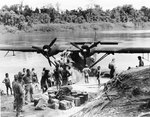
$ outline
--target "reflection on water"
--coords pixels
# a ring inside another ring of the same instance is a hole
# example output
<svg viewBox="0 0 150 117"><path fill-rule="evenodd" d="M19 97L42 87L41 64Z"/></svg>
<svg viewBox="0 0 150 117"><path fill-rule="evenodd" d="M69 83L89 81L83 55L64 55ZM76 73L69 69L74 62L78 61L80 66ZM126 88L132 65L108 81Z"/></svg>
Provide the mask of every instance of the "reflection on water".
<svg viewBox="0 0 150 117"><path fill-rule="evenodd" d="M98 40L105 41L118 41L123 43L120 43L120 46L131 46L146 47L150 47L150 31L121 31L123 32L112 31L106 32L108 31L102 31L101 33L97 33L97 36L96 34L97 39L94 39L95 33L93 32L63 32L59 33L55 32L51 33L37 33L17 34L0 34L0 45L27 46L37 45L41 45L49 43L54 37L58 38L57 44L61 44L61 42L82 41L94 41ZM25 67L30 69L34 67L40 79L41 75L42 68L45 67L49 68L48 62L47 61L42 55L35 53L27 53L15 52L16 56L12 56L12 55L11 51L5 58L4 56L6 52L0 52L0 85L2 89L4 89L6 85L2 84L2 79L3 81L6 72L10 73L11 82L13 79L13 75L20 71ZM108 64L111 60L112 58L116 58L117 69L118 71L125 70L130 66L130 67L134 67L138 65L138 61L137 56L142 54L114 54L116 55L111 55L107 57L99 63L97 64L101 65L102 69L108 69ZM149 66L149 62L148 62L144 60L145 64ZM103 54L100 54L95 57L99 58Z"/></svg>
<svg viewBox="0 0 150 117"><path fill-rule="evenodd" d="M87 41L87 37L88 39L88 41L92 41L101 40L101 41L105 40L112 41L112 40L119 41L134 41L146 39L148 41L150 37L150 33L149 29L148 31L142 31L108 31L104 31L100 33L96 33L96 38L98 39L95 39L95 32L72 32L74 31L66 32L62 32L56 33L58 32L48 33L36 33L38 32L33 33L29 33L23 34L25 33L19 34L0 34L0 44L9 45L20 45L27 46L35 44L33 45L40 45L47 44L47 42L50 42L53 38L57 37L59 42L64 41L77 41L81 39L82 37L82 41Z"/></svg>

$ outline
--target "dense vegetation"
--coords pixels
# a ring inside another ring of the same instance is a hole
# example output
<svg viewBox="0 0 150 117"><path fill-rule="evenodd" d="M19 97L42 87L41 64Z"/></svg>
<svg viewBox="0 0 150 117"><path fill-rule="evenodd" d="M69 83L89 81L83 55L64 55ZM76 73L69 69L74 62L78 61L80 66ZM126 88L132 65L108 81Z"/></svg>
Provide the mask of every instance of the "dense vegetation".
<svg viewBox="0 0 150 117"><path fill-rule="evenodd" d="M135 26L138 25L142 24L144 22L149 22L150 20L150 9L144 6L139 10L134 9L131 5L118 6L118 7L111 9L113 10L108 10L104 11L99 5L94 5L94 7L92 8L88 8L85 10L81 9L83 8L79 8L76 10L72 10L60 11L58 6L55 10L55 8L51 6L46 8L46 7L40 8L42 9L37 8L34 10L31 9L28 5L24 6L21 4L13 5L9 7L5 5L0 10L0 24L4 24L6 26L12 26L16 27L20 30L24 30L27 28L31 27L36 24L50 24L57 23L61 24L72 23L79 23L77 24L85 23L102 22L117 23L121 23L132 22Z"/></svg>

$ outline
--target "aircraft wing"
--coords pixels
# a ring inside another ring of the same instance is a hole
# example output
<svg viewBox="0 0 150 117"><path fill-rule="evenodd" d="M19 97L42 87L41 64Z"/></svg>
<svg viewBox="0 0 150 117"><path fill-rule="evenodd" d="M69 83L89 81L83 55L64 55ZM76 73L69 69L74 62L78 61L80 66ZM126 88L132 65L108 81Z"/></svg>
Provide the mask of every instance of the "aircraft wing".
<svg viewBox="0 0 150 117"><path fill-rule="evenodd" d="M150 47L133 47L119 46L98 46L100 47L96 47L91 50L94 50L95 53L150 53ZM73 52L80 52L80 50L74 47L67 48L69 47L67 46L62 46L60 47L59 48L59 52L61 52L65 50L67 50Z"/></svg>
<svg viewBox="0 0 150 117"><path fill-rule="evenodd" d="M118 45L119 42L107 42L109 41L106 42L102 41L104 42L99 41L100 44L103 45ZM92 42L93 41L89 42L71 42L76 44L79 45L89 44L96 43L94 41ZM97 43L97 40L96 42Z"/></svg>
<svg viewBox="0 0 150 117"><path fill-rule="evenodd" d="M98 47L100 48L95 48L95 52L98 53L150 53L150 47Z"/></svg>
<svg viewBox="0 0 150 117"><path fill-rule="evenodd" d="M113 46L111 47L107 46L101 47L101 46L99 47L95 47L94 49L95 53L150 53L150 47L123 47ZM37 50L33 48L31 47L33 46L27 46L29 47L23 46L19 46L13 47L15 46L1 46L0 49L0 51L13 51L28 52L37 52ZM62 46L64 47L59 47L58 50L60 52L64 52L62 51L67 50L73 52L80 52L80 50L74 47L68 48L68 46ZM38 47L41 48L42 50L42 47Z"/></svg>
<svg viewBox="0 0 150 117"><path fill-rule="evenodd" d="M10 46L4 46L2 47L1 45L0 50L1 51L14 51L27 52L37 52L37 50L31 47L25 47L19 46L21 47L16 46L18 47Z"/></svg>

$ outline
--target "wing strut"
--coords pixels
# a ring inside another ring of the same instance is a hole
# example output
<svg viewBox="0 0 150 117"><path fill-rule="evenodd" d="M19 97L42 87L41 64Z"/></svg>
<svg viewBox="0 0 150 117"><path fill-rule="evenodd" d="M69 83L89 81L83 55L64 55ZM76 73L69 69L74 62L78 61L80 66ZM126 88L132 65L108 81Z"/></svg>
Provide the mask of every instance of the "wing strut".
<svg viewBox="0 0 150 117"><path fill-rule="evenodd" d="M93 64L88 68L91 68L99 62L110 54L111 53L105 53L104 55Z"/></svg>
<svg viewBox="0 0 150 117"><path fill-rule="evenodd" d="M7 53L3 56L6 57L9 52L8 50Z"/></svg>
<svg viewBox="0 0 150 117"><path fill-rule="evenodd" d="M6 57L8 55L9 51L7 51L7 53L3 56ZM13 56L15 56L14 50L13 52Z"/></svg>
<svg viewBox="0 0 150 117"><path fill-rule="evenodd" d="M14 50L13 52L13 56L15 56Z"/></svg>

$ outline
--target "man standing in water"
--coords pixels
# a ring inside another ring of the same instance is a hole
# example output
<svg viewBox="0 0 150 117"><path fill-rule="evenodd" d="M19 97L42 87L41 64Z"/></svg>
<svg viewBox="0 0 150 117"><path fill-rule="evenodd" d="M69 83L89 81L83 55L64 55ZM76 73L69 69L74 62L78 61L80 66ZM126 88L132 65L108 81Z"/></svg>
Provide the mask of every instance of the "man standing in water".
<svg viewBox="0 0 150 117"><path fill-rule="evenodd" d="M5 77L2 83L5 83L7 95L9 95L8 90L9 88L12 96L12 89L10 83L9 74L7 73L6 72Z"/></svg>
<svg viewBox="0 0 150 117"><path fill-rule="evenodd" d="M139 63L139 67L144 66L144 63L141 57L142 56L138 56Z"/></svg>
<svg viewBox="0 0 150 117"><path fill-rule="evenodd" d="M108 66L110 70L110 77L111 79L114 78L116 70L115 59L113 58L111 62L110 62Z"/></svg>
<svg viewBox="0 0 150 117"><path fill-rule="evenodd" d="M100 82L101 74L101 67L99 65L97 68L96 75L98 83L98 86L100 86Z"/></svg>
<svg viewBox="0 0 150 117"><path fill-rule="evenodd" d="M85 82L85 83L89 83L89 72L91 71L88 67L88 65L85 65L85 69L84 67L82 71L84 76Z"/></svg>

